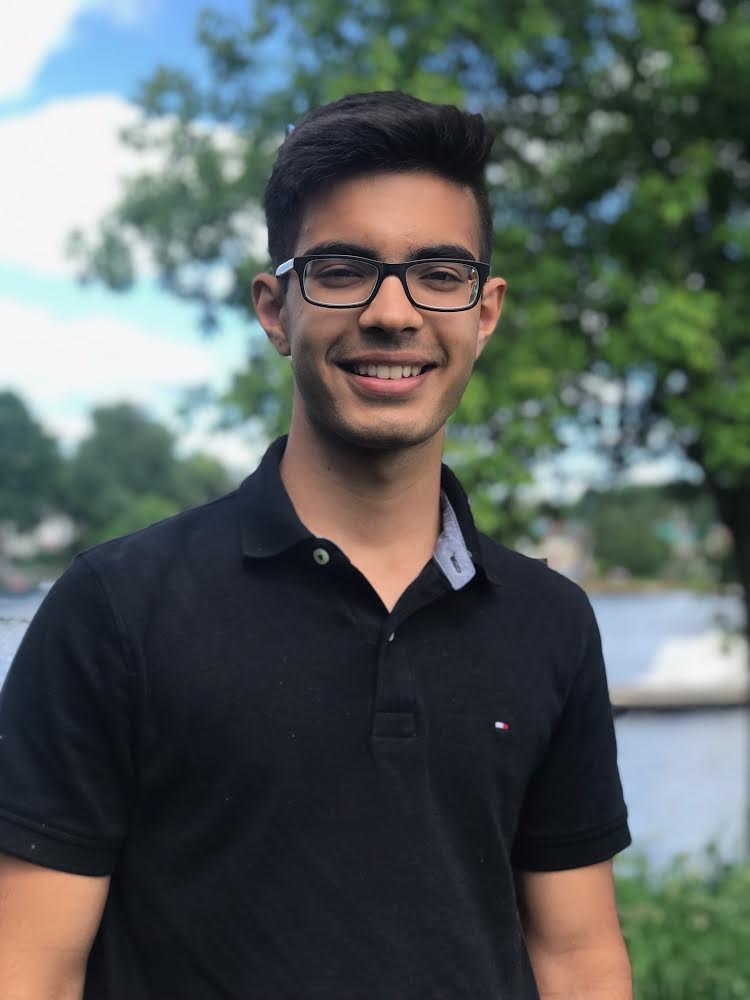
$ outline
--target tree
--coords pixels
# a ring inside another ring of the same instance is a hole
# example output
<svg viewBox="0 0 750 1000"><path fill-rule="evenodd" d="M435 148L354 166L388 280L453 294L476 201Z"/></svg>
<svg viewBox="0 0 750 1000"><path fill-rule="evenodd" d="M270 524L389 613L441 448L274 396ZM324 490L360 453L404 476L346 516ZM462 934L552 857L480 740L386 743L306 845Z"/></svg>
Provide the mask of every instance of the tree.
<svg viewBox="0 0 750 1000"><path fill-rule="evenodd" d="M27 529L37 524L48 510L54 506L58 496L60 460L56 444L37 423L20 397L8 390L0 393L0 527L5 521L18 529Z"/></svg>
<svg viewBox="0 0 750 1000"><path fill-rule="evenodd" d="M80 444L67 465L65 487L66 509L79 527L79 542L87 545L140 528L175 513L183 507L204 502L226 491L231 486L221 464L210 457L198 454L181 460L175 453L175 439L172 432L131 404L120 403L96 408L92 414L93 430Z"/></svg>
<svg viewBox="0 0 750 1000"><path fill-rule="evenodd" d="M205 87L175 69L158 69L139 94L144 122L125 137L133 148L161 152L165 165L130 182L94 244L79 235L76 246L87 272L121 288L133 281L132 237L146 240L167 288L200 304L207 328L223 306L249 311L249 280L257 264L247 254L261 188L285 125L313 105L358 90L399 88L428 99L453 101L484 113L499 129L489 175L495 222L494 268L509 278L509 297L499 334L491 340L452 426L450 447L484 529L497 534L512 516L512 487L528 475L529 461L573 438L605 453L619 469L648 455L678 454L700 468L733 540L750 625L750 334L748 330L750 229L750 123L745 96L750 85L750 7L739 0L527 0L469 0L439 7L421 0L353 0L345 10L324 0L290 0L265 6L246 27L208 11L200 20L199 39L209 57L212 77ZM231 404L247 414L263 413L274 430L284 408L275 392L290 376L252 340L249 374L238 376ZM270 49L281 38L288 56L285 83L274 91L264 85ZM232 278L217 295L216 266L228 268Z"/></svg>
<svg viewBox="0 0 750 1000"><path fill-rule="evenodd" d="M211 456L198 452L179 459L176 472L176 496L179 500L181 507L192 507L205 503L230 490L233 485L223 465Z"/></svg>
<svg viewBox="0 0 750 1000"><path fill-rule="evenodd" d="M671 551L670 544L659 534L659 529L670 515L674 506L665 490L654 487L630 486L624 488L606 491L587 491L575 510L575 514L582 518L591 534L594 555L601 572L620 567L637 577L656 577L663 574Z"/></svg>

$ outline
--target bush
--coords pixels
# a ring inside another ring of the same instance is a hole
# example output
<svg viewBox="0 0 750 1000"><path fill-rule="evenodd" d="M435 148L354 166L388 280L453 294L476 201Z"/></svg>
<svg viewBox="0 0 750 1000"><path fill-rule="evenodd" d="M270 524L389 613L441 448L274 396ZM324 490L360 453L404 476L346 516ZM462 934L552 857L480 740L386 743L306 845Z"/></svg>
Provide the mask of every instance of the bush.
<svg viewBox="0 0 750 1000"><path fill-rule="evenodd" d="M633 969L635 1000L750 1000L750 864L726 865L714 855L708 855L707 864L697 868L680 859L665 873L656 876L643 861L636 861L628 872L617 876L618 906Z"/></svg>

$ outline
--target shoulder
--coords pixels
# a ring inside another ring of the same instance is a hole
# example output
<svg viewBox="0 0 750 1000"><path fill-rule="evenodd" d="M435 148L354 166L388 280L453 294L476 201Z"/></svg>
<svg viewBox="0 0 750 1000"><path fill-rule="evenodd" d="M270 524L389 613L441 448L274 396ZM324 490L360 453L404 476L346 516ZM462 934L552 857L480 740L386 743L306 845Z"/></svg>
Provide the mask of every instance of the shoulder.
<svg viewBox="0 0 750 1000"><path fill-rule="evenodd" d="M568 651L580 656L597 628L594 612L586 593L577 583L548 567L543 560L521 554L480 533L479 540L482 562L487 576L495 588L496 599L507 612L524 622L527 630L538 633L538 641L543 642L545 638L563 644Z"/></svg>
<svg viewBox="0 0 750 1000"><path fill-rule="evenodd" d="M124 560L139 560L161 555L177 547L192 544L209 544L220 539L230 533L237 535L232 530L233 513L237 490L217 499L183 511L129 534L110 539L80 553L84 560L96 568L104 568Z"/></svg>
<svg viewBox="0 0 750 1000"><path fill-rule="evenodd" d="M533 604L542 604L563 610L583 612L591 609L587 594L578 584L547 566L544 560L528 556L508 548L484 534L479 533L480 551L487 574L494 584L503 591L520 595Z"/></svg>
<svg viewBox="0 0 750 1000"><path fill-rule="evenodd" d="M241 567L238 524L233 493L219 499L183 512L134 533L115 538L79 553L47 592L27 630L17 659L39 663L39 669L55 672L57 663L70 659L80 665L97 663L102 670L117 662L132 670L137 644L155 621L188 621L203 604L210 604L219 580L232 574L223 553L230 552Z"/></svg>
<svg viewBox="0 0 750 1000"><path fill-rule="evenodd" d="M85 567L85 571L97 580L112 607L127 613L127 609L146 609L156 603L164 604L211 591L220 566L226 570L230 560L240 561L240 544L235 491L216 500L187 510L133 533L112 539L80 553L65 575Z"/></svg>

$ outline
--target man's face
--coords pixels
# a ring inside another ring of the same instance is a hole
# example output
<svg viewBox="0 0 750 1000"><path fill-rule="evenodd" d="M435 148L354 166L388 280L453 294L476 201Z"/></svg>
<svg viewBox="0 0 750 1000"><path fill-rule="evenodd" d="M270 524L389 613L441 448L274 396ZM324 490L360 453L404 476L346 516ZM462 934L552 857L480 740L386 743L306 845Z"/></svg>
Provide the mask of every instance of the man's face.
<svg viewBox="0 0 750 1000"><path fill-rule="evenodd" d="M290 275L288 289L274 318L263 314L263 296L255 289L259 315L279 353L291 355L295 379L295 417L304 419L313 431L365 448L400 449L419 444L439 433L460 400L475 362L496 322L505 286L501 279L489 279L481 302L469 310L451 313L420 310L410 303L397 276L386 277L373 301L365 307L332 309L310 304L303 298L296 275ZM294 254L336 252L396 263L418 256L479 257L479 217L472 192L431 173L380 174L344 181L306 207ZM382 378L386 369L421 368L423 373L399 378ZM361 374L362 365L380 367L379 374Z"/></svg>

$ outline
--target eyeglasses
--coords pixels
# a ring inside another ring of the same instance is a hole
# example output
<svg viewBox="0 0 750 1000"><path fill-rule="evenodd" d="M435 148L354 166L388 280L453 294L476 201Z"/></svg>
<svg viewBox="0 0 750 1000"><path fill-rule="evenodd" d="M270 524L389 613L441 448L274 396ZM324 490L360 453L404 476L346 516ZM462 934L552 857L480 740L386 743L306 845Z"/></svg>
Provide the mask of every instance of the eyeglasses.
<svg viewBox="0 0 750 1000"><path fill-rule="evenodd" d="M366 306L374 299L386 277L392 275L399 277L408 299L416 308L444 312L455 312L470 309L476 305L489 272L489 264L450 258L442 258L390 264L375 260L353 256L311 254L291 258L276 269L275 276L280 277L294 270L298 276L303 297L312 304L329 308L349 308Z"/></svg>

